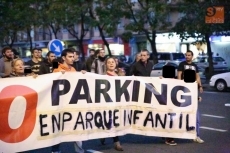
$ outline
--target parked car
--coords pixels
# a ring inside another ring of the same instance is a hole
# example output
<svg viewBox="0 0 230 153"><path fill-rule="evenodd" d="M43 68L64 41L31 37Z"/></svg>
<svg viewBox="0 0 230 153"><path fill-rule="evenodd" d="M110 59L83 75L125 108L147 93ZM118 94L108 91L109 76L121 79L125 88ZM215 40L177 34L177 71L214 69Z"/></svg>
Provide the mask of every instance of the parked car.
<svg viewBox="0 0 230 153"><path fill-rule="evenodd" d="M185 55L182 53L167 52L158 52L157 54L158 62L174 61L176 61L180 62L185 60ZM154 59L153 58L153 54L151 52L150 56L150 60Z"/></svg>
<svg viewBox="0 0 230 153"><path fill-rule="evenodd" d="M214 74L218 74L222 73L229 72L229 67L228 69L227 63L222 57L218 56L213 56L213 62ZM205 70L205 74L203 75L207 75L208 74L209 64L208 60L208 56L199 56L193 60L194 63L198 65L198 66L204 68Z"/></svg>
<svg viewBox="0 0 230 153"><path fill-rule="evenodd" d="M211 78L209 83L210 87L215 87L217 91L226 91L227 88L230 88L230 72L225 73L219 74L218 74L211 77Z"/></svg>
<svg viewBox="0 0 230 153"><path fill-rule="evenodd" d="M176 72L175 73L177 77L177 70L180 62L170 61L168 62L160 62L154 65L152 69L151 74L150 76L154 77L158 77L163 75L162 70L164 65L166 65L168 63L176 68L175 69ZM198 66L198 68L201 80L202 79L206 77L203 75L204 71L204 69Z"/></svg>
<svg viewBox="0 0 230 153"><path fill-rule="evenodd" d="M205 68L209 66L208 57L209 56L199 56L192 61L197 64L199 66ZM227 63L222 57L218 56L214 56L212 57L213 59L213 66L216 68L223 67L227 67Z"/></svg>

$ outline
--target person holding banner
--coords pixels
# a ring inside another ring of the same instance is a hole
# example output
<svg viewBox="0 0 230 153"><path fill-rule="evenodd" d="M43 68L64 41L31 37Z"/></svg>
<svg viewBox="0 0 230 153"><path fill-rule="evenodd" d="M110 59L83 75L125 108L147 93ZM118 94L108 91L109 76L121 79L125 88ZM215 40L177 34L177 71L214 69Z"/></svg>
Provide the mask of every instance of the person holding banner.
<svg viewBox="0 0 230 153"><path fill-rule="evenodd" d="M33 78L37 78L38 75L33 73L26 75L24 72L24 61L22 59L18 58L16 59L15 59L11 62L12 72L11 72L9 77L11 78L16 77L21 77L32 76ZM17 152L20 153L24 153L22 152Z"/></svg>
<svg viewBox="0 0 230 153"><path fill-rule="evenodd" d="M44 74L52 73L53 69L53 62L55 61L56 57L55 53L51 51L49 51L46 55L47 58L45 59L43 59L43 61L40 67L39 74L39 75Z"/></svg>
<svg viewBox="0 0 230 153"><path fill-rule="evenodd" d="M198 83L198 87L201 94L203 91L203 90L201 82L198 68L196 64L192 62L193 56L193 52L189 50L186 53L186 61L181 62L178 67L178 73L177 78L181 80L185 79L184 78L184 71L188 69L190 70L194 70L196 74L196 82ZM203 141L200 137L199 126L200 128L200 122L199 111L197 108L197 122L196 127L197 137L198 138L194 139L194 142L200 143L204 143L204 139ZM200 101L198 97L199 102Z"/></svg>
<svg viewBox="0 0 230 153"><path fill-rule="evenodd" d="M22 59L18 58L16 59L14 59L11 64L12 68L12 73L11 71L10 77L18 77L33 76L35 79L38 75L34 73L25 74L24 71L24 61Z"/></svg>
<svg viewBox="0 0 230 153"><path fill-rule="evenodd" d="M166 138L165 139L165 144L173 146L177 145L177 144L174 140L174 138L170 138L168 137ZM161 76L158 78L163 79L163 77ZM166 65L170 65L170 63L166 63ZM174 79L176 78L172 78L170 79ZM162 139L164 139L163 137Z"/></svg>
<svg viewBox="0 0 230 153"><path fill-rule="evenodd" d="M117 68L119 69L117 69L116 59L117 58L112 57L108 57L105 61L105 74L109 76L125 76L125 72L121 69ZM119 141L119 137L117 136L115 137L113 137L114 145L114 149L118 151L123 151L123 149ZM105 141L104 137L102 140L101 138L101 142L104 146ZM116 68L117 70L116 72Z"/></svg>
<svg viewBox="0 0 230 153"><path fill-rule="evenodd" d="M74 52L70 49L66 49L62 51L61 57L62 63L59 63L58 68L54 69L53 72L53 73L58 72L62 72L64 75L65 71L70 72L77 72L73 66L72 68L72 66L74 62ZM74 144L75 152L78 153L84 153L84 149L82 147L82 141L76 141ZM52 147L52 153L60 153L60 148L59 150L60 144L58 144L53 146ZM81 71L82 73L86 73L86 71Z"/></svg>

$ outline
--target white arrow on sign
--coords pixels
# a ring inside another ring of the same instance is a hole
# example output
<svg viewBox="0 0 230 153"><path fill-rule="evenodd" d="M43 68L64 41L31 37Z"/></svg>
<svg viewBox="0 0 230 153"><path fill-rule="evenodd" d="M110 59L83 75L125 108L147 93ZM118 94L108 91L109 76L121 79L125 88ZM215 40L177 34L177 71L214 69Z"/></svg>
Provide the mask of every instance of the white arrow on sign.
<svg viewBox="0 0 230 153"><path fill-rule="evenodd" d="M56 52L61 52L60 47L61 46L57 46L53 43L52 45L54 46Z"/></svg>

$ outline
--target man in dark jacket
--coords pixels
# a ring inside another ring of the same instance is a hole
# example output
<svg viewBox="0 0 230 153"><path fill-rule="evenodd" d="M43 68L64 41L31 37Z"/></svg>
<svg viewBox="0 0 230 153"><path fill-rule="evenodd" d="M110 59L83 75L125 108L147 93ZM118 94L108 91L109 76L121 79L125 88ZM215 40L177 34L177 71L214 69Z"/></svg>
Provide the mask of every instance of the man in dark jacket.
<svg viewBox="0 0 230 153"><path fill-rule="evenodd" d="M46 57L45 61L44 59L40 67L39 75L40 74L45 74L52 73L53 71L53 63L52 63L56 58L55 54L53 53L55 52L49 51L46 56Z"/></svg>
<svg viewBox="0 0 230 153"><path fill-rule="evenodd" d="M89 53L90 51L90 55L87 59L85 63L86 63L85 66L86 66L86 70L89 72L91 72L91 68L92 64L96 57L96 53L97 55L99 51L97 51L97 54L94 49L90 49Z"/></svg>
<svg viewBox="0 0 230 153"><path fill-rule="evenodd" d="M139 76L143 76L150 77L151 71L152 71L153 63L152 63L148 60L149 58L149 51L146 49L145 49L141 51L141 60L140 60L133 65L130 71L130 75Z"/></svg>
<svg viewBox="0 0 230 153"><path fill-rule="evenodd" d="M85 64L80 60L79 55L80 55L79 51L78 51L71 49L74 53L74 59L73 66L77 72L78 71L85 70Z"/></svg>

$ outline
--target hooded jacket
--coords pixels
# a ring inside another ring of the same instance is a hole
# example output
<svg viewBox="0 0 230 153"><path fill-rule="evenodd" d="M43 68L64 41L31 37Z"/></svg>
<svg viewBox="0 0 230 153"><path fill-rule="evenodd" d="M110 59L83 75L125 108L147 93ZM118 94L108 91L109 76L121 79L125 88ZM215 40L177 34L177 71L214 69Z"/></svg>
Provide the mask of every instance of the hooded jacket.
<svg viewBox="0 0 230 153"><path fill-rule="evenodd" d="M47 59L43 61L40 67L39 74L45 74L52 73L53 69L53 67L52 63L49 63Z"/></svg>
<svg viewBox="0 0 230 153"><path fill-rule="evenodd" d="M72 72L76 72L75 68L71 66L69 67L66 66L66 65L59 63L58 68L54 69L53 72L59 72L63 71Z"/></svg>

